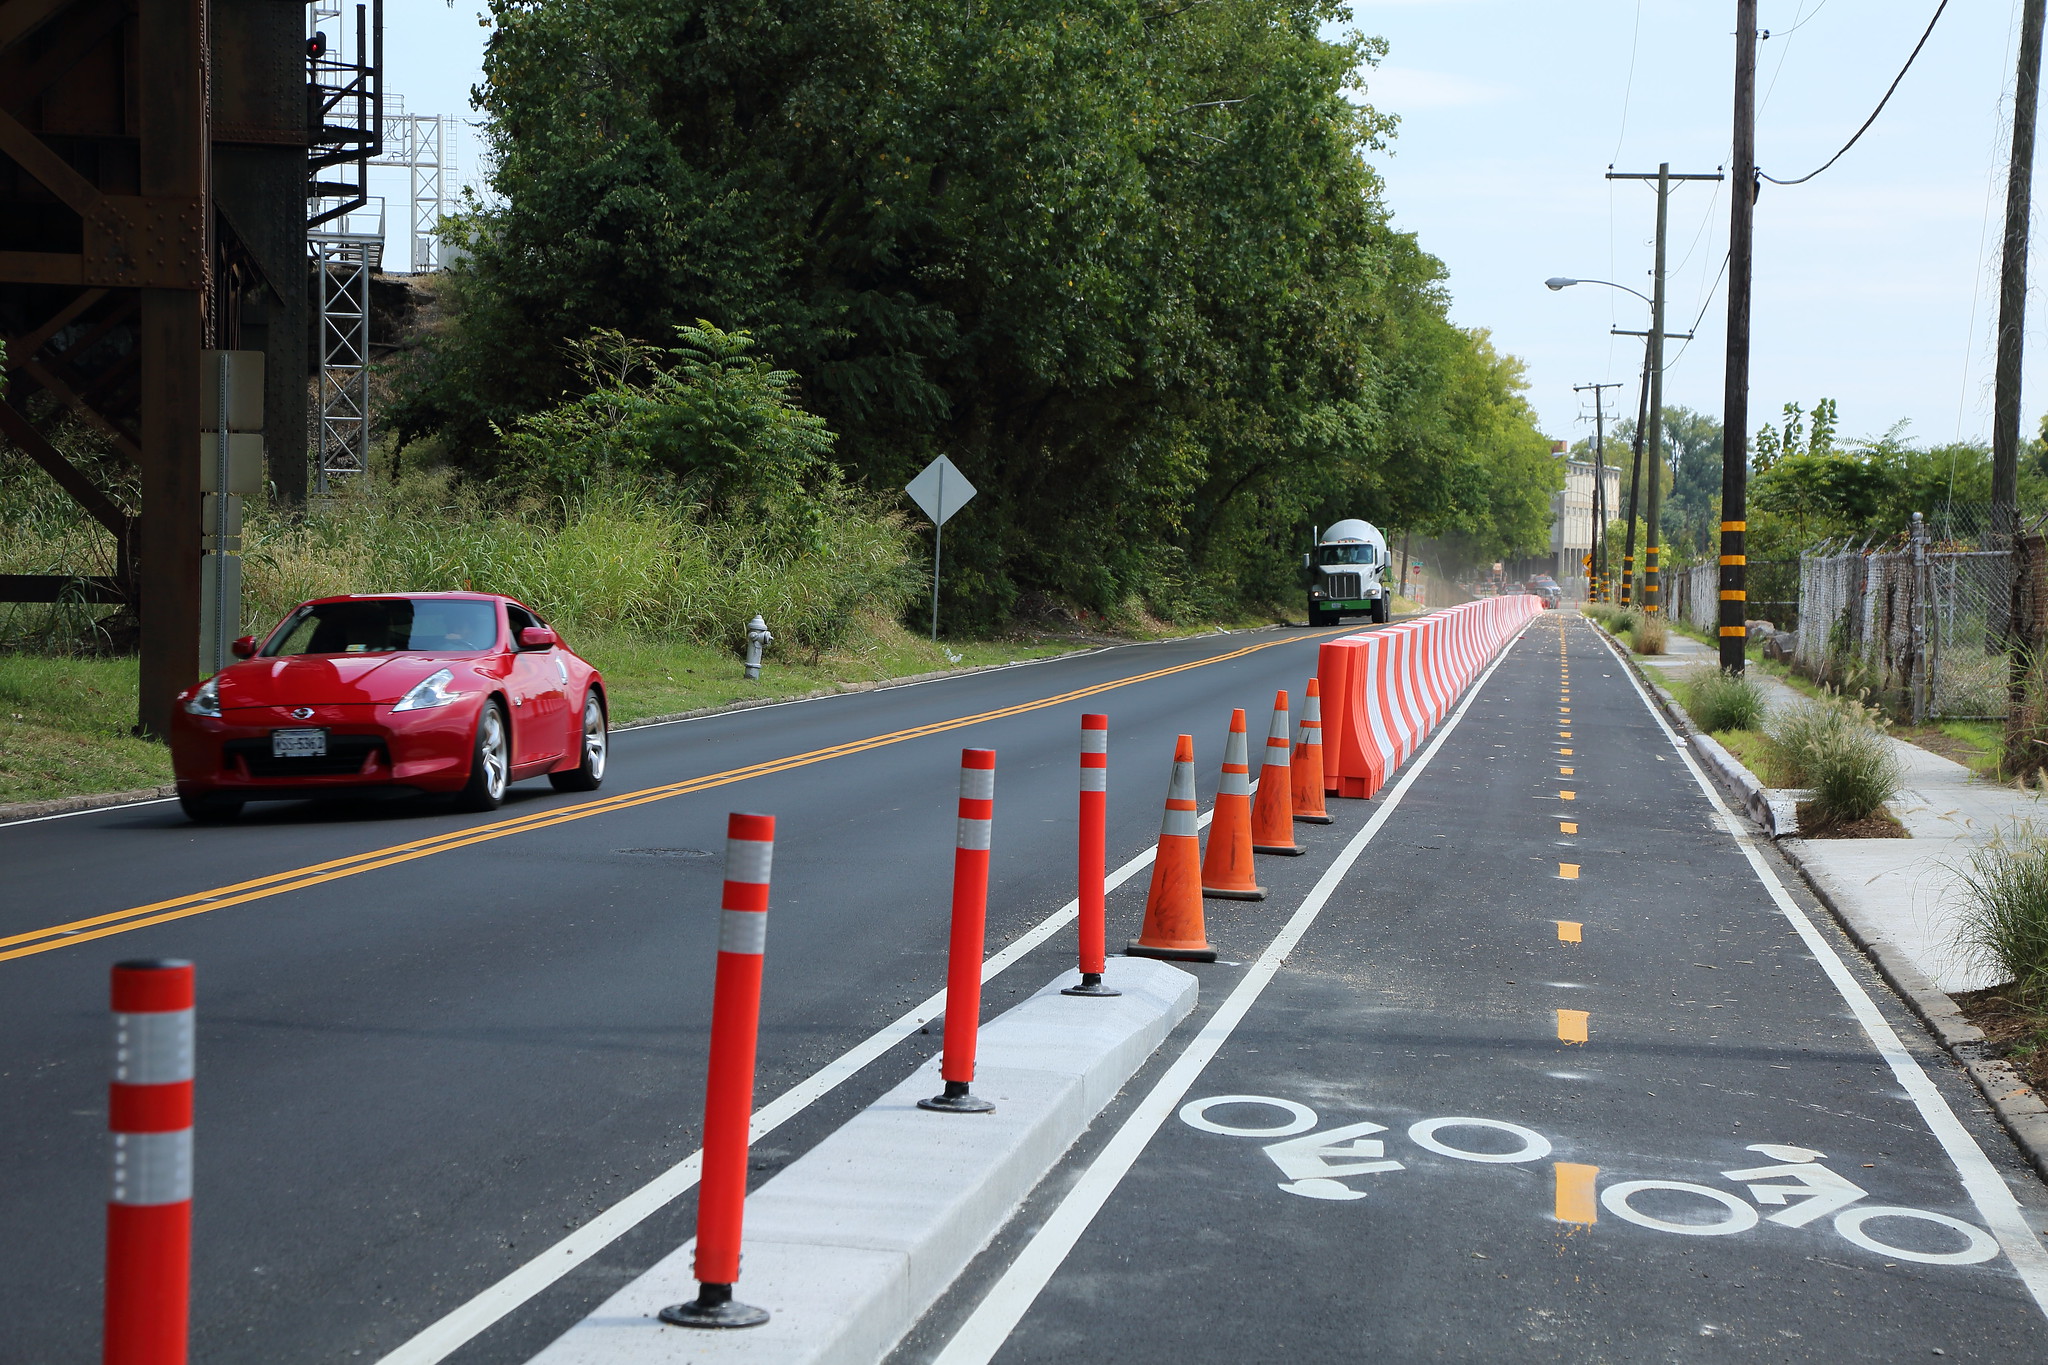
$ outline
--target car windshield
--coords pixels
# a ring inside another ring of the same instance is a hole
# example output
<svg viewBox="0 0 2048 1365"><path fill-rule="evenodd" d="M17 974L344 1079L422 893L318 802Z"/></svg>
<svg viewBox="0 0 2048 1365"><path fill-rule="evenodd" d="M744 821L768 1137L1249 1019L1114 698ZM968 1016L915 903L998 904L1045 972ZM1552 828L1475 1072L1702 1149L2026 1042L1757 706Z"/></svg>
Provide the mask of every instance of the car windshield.
<svg viewBox="0 0 2048 1365"><path fill-rule="evenodd" d="M468 600L369 599L304 605L280 630L264 651L265 656L407 652L472 652L490 649L497 640L496 608L493 602Z"/></svg>
<svg viewBox="0 0 2048 1365"><path fill-rule="evenodd" d="M1323 565L1371 565L1377 562L1374 548L1368 544L1323 545L1317 549L1318 562Z"/></svg>

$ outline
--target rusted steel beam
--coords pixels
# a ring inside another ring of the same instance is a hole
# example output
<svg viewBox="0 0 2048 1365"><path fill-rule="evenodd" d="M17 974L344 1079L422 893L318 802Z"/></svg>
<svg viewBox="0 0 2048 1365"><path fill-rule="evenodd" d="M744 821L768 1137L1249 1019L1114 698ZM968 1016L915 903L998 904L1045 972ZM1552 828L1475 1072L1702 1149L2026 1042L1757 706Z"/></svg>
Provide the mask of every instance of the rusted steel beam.
<svg viewBox="0 0 2048 1365"><path fill-rule="evenodd" d="M111 577L50 575L0 574L0 602L21 603L50 603L72 601L93 604L123 604L128 599L119 581Z"/></svg>
<svg viewBox="0 0 2048 1365"><path fill-rule="evenodd" d="M86 258L82 255L65 253L0 251L0 283L83 286L86 281Z"/></svg>
<svg viewBox="0 0 2048 1365"><path fill-rule="evenodd" d="M0 9L0 49L9 46L30 34L65 7L69 0L15 0Z"/></svg>
<svg viewBox="0 0 2048 1365"><path fill-rule="evenodd" d="M103 197L98 188L65 161L38 136L5 111L0 111L0 148L32 176L81 216L89 217L101 205Z"/></svg>
<svg viewBox="0 0 2048 1365"><path fill-rule="evenodd" d="M45 390L110 440L121 453L139 465L144 462L143 447L136 437L97 409L60 377L39 361L26 359L20 368ZM196 371L198 363L195 349L194 366ZM195 417L195 440L197 430Z"/></svg>
<svg viewBox="0 0 2048 1365"><path fill-rule="evenodd" d="M126 17L127 7L121 0L100 0L96 3L78 4L67 14L61 31L48 41L33 62L19 68L16 73L0 81L0 106L19 114L59 80L72 71L91 50L112 35Z"/></svg>
<svg viewBox="0 0 2048 1365"><path fill-rule="evenodd" d="M133 533L134 519L64 456L12 404L0 403L0 432L11 440L39 465L85 510L112 533L118 541L124 541Z"/></svg>
<svg viewBox="0 0 2048 1365"><path fill-rule="evenodd" d="M142 517L138 576L142 592L138 719L144 733L166 736L175 695L197 679L199 669L201 522L200 468L193 449L200 421L198 375L204 317L203 279L193 287L143 287L139 325ZM139 9L135 50L141 196L206 204L209 188L209 134L204 78L205 0L148 0ZM210 211L195 224L202 234L210 233ZM200 262L212 259L208 240Z"/></svg>
<svg viewBox="0 0 2048 1365"><path fill-rule="evenodd" d="M50 339L106 296L108 291L101 289L92 289L79 294L37 329L20 337L7 339L6 346L8 368L16 368L22 360L33 357Z"/></svg>

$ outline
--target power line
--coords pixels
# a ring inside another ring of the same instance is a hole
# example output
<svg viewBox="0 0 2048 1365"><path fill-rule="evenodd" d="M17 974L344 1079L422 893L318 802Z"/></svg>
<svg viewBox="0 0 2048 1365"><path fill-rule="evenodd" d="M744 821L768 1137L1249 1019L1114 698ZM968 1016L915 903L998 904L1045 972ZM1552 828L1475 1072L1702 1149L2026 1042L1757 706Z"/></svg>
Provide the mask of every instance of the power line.
<svg viewBox="0 0 2048 1365"><path fill-rule="evenodd" d="M1904 65L1870 115L1856 132L1833 157L1814 171L1796 179L1782 180L1759 171L1759 178L1781 186L1797 185L1809 181L1828 169L1848 151L1874 123L1921 51L1946 7L1948 0L1940 0L1927 28L1907 59Z"/></svg>

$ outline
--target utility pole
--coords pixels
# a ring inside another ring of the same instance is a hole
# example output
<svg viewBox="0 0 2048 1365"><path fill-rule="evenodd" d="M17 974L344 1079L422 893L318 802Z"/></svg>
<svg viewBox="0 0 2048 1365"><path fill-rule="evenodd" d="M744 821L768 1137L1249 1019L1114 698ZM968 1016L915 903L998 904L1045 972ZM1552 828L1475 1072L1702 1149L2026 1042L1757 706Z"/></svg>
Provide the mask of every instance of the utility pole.
<svg viewBox="0 0 2048 1365"><path fill-rule="evenodd" d="M1733 192L1731 196L1728 302L1724 394L1722 497L1719 555L1718 647L1720 667L1729 674L1740 676L1746 669L1746 537L1747 411L1753 243L1753 212L1758 184L1755 168L1755 89L1758 0L1737 0L1738 17L1733 117Z"/></svg>
<svg viewBox="0 0 2048 1365"><path fill-rule="evenodd" d="M1672 181L1724 179L1723 174L1672 174L1667 163L1661 163L1656 173L1607 173L1607 179L1655 180L1657 197L1651 329L1649 335L1649 447L1645 559L1642 589L1643 609L1648 614L1660 613L1662 599L1659 564L1660 514L1662 464L1662 398L1666 305L1666 272L1669 195Z"/></svg>
<svg viewBox="0 0 2048 1365"><path fill-rule="evenodd" d="M1646 343L1643 371L1639 388L1639 409L1632 442L1633 449L1625 529L1625 546L1623 566L1621 605L1627 607L1634 604L1635 533L1648 401L1648 348Z"/></svg>
<svg viewBox="0 0 2048 1365"><path fill-rule="evenodd" d="M2022 11L2021 38L2016 77L2003 249L1995 372L1991 529L1991 549L2013 550L2017 531L2016 499L2027 259L2031 205L2031 174L2034 157L2045 0L2025 0ZM2014 645L2010 596L1994 600L1994 634Z"/></svg>
<svg viewBox="0 0 2048 1365"><path fill-rule="evenodd" d="M1594 395L1596 428L1593 506L1594 525L1591 539L1592 579L1592 596L1595 601L1605 600L1601 590L1606 580L1606 559L1603 542L1606 525L1606 512L1604 492L1604 412L1602 393L1605 388L1623 386L1620 381L1572 386L1575 392L1592 391Z"/></svg>

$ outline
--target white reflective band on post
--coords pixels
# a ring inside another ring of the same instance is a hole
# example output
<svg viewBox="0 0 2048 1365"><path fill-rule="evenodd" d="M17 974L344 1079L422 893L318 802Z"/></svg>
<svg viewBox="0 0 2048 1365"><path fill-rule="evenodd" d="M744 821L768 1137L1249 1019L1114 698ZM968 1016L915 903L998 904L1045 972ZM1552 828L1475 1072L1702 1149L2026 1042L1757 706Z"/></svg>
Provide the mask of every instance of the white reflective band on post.
<svg viewBox="0 0 2048 1365"><path fill-rule="evenodd" d="M1196 837L1198 830L1198 816L1196 810L1168 808L1165 812L1162 830L1163 835L1181 837Z"/></svg>
<svg viewBox="0 0 2048 1365"><path fill-rule="evenodd" d="M764 912L753 911L723 910L720 930L719 951L762 956L765 950L765 939L768 915Z"/></svg>
<svg viewBox="0 0 2048 1365"><path fill-rule="evenodd" d="M128 1205L162 1205L188 1201L192 1196L192 1129L168 1132L114 1135L113 1202Z"/></svg>
<svg viewBox="0 0 2048 1365"><path fill-rule="evenodd" d="M728 838L725 880L751 884L766 884L770 882L773 847L772 841Z"/></svg>
<svg viewBox="0 0 2048 1365"><path fill-rule="evenodd" d="M1108 732L1104 730L1082 730L1081 735L1081 753L1106 753Z"/></svg>
<svg viewBox="0 0 2048 1365"><path fill-rule="evenodd" d="M132 1084L156 1084L194 1080L194 1010L185 1010L114 1015L115 1039L114 1081Z"/></svg>
<svg viewBox="0 0 2048 1365"><path fill-rule="evenodd" d="M1106 768L1082 768L1080 772L1080 790L1084 792L1106 792Z"/></svg>
<svg viewBox="0 0 2048 1365"><path fill-rule="evenodd" d="M990 849L992 820L960 817L958 823L956 847L963 850L986 851Z"/></svg>
<svg viewBox="0 0 2048 1365"><path fill-rule="evenodd" d="M960 799L983 800L992 800L994 794L995 772L993 768L963 768L961 773Z"/></svg>

